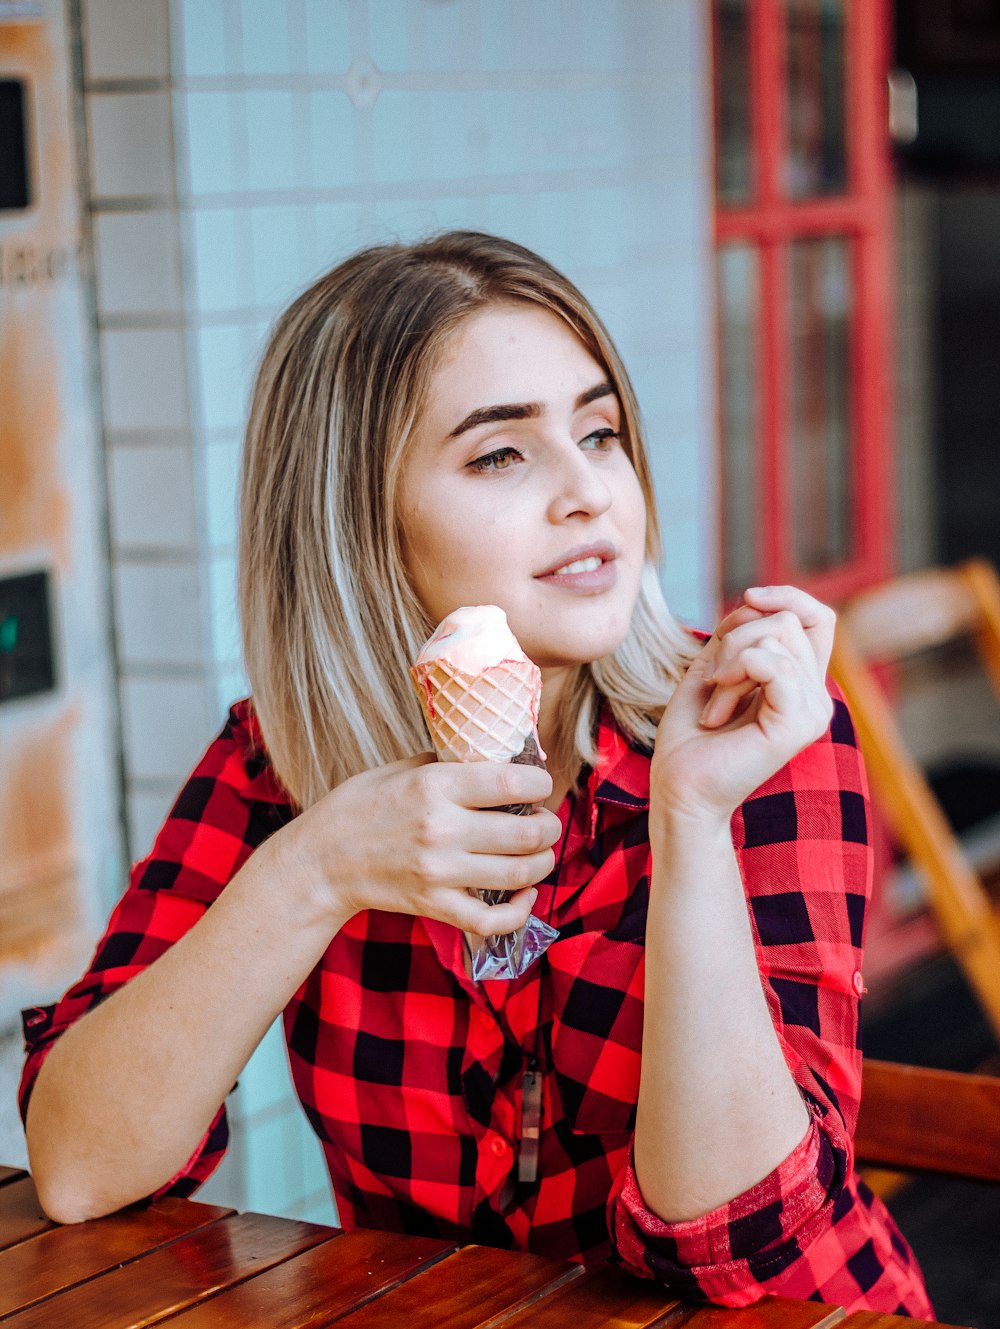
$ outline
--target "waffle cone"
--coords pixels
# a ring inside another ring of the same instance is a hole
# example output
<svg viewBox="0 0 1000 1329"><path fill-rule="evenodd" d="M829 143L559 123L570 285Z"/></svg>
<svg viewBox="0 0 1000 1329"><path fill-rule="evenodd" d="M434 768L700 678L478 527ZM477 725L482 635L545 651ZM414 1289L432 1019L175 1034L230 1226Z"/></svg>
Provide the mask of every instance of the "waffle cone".
<svg viewBox="0 0 1000 1329"><path fill-rule="evenodd" d="M541 686L540 670L528 659L502 661L474 675L454 668L442 657L427 663L418 663L410 668L430 737L441 760L510 762L521 753L528 739L535 735Z"/></svg>

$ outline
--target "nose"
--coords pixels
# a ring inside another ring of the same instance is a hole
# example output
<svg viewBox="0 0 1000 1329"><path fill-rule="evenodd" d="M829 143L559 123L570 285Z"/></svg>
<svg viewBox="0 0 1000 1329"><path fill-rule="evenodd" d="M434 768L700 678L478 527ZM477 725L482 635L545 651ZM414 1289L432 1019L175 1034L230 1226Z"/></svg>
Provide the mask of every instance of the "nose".
<svg viewBox="0 0 1000 1329"><path fill-rule="evenodd" d="M561 523L575 516L591 518L602 515L612 504L612 493L594 462L576 443L571 441L570 446L560 450L557 458L553 462L556 476L549 505L549 519L555 523Z"/></svg>

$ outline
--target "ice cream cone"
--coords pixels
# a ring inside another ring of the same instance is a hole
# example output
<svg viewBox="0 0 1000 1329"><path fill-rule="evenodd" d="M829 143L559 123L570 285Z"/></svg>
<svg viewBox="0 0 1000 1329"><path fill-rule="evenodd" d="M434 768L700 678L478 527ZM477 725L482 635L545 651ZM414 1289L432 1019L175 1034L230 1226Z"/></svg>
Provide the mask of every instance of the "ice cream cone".
<svg viewBox="0 0 1000 1329"><path fill-rule="evenodd" d="M446 659L439 658L426 663L418 662L411 671L430 736L440 759L447 761L487 761L510 762L516 759L536 732L541 681L539 669L530 660L505 660L475 674L456 668Z"/></svg>

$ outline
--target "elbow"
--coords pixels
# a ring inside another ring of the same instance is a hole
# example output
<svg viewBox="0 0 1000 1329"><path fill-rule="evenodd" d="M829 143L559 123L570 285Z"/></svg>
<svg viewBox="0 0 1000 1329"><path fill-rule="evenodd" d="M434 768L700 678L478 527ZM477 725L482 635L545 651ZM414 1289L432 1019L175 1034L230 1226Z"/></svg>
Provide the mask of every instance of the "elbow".
<svg viewBox="0 0 1000 1329"><path fill-rule="evenodd" d="M33 1174L39 1204L44 1214L54 1222L63 1225L72 1225L100 1217L111 1211L110 1206L102 1206L95 1196L61 1178L47 1176L44 1170Z"/></svg>

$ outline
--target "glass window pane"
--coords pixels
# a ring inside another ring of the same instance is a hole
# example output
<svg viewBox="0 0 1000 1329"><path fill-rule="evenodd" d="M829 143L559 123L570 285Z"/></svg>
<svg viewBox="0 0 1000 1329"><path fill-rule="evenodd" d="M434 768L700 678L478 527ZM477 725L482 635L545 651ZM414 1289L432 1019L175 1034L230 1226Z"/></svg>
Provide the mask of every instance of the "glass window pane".
<svg viewBox="0 0 1000 1329"><path fill-rule="evenodd" d="M787 0L787 77L788 155L785 166L785 188L792 198L838 194L846 189L844 74L844 0Z"/></svg>
<svg viewBox="0 0 1000 1329"><path fill-rule="evenodd" d="M851 557L853 442L851 437L850 334L852 295L849 244L844 238L797 241L790 246L790 366L791 544L797 570L812 572L837 566Z"/></svg>
<svg viewBox="0 0 1000 1329"><path fill-rule="evenodd" d="M720 339L721 421L723 468L723 582L726 597L739 592L759 579L761 514L759 510L759 387L760 371L757 355L759 308L757 251L749 245L734 244L721 247L718 253Z"/></svg>
<svg viewBox="0 0 1000 1329"><path fill-rule="evenodd" d="M714 0L715 60L714 82L715 100L715 149L717 198L720 203L737 204L750 200L752 181L748 25L747 0Z"/></svg>

